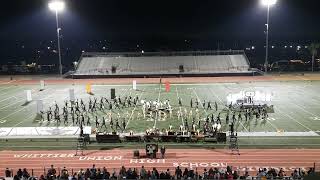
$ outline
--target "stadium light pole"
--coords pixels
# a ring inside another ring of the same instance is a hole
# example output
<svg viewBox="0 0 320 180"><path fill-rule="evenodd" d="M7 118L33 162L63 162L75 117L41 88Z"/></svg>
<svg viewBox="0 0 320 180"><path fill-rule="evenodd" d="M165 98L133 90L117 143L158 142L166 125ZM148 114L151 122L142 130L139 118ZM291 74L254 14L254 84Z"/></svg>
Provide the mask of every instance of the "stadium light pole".
<svg viewBox="0 0 320 180"><path fill-rule="evenodd" d="M265 73L267 73L268 69L268 59L269 43L269 21L270 11L270 7L276 4L277 2L277 0L263 0L261 1L264 6L267 6L267 23L265 24L266 26L266 48L265 61L264 65L265 69Z"/></svg>
<svg viewBox="0 0 320 180"><path fill-rule="evenodd" d="M58 44L58 48L59 64L59 72L61 77L62 75L62 65L61 56L60 39L60 32L61 28L59 28L59 18L58 16L59 12L63 11L65 7L65 5L64 1L58 0L54 0L50 2L49 2L48 6L51 11L55 12L56 20L57 36Z"/></svg>

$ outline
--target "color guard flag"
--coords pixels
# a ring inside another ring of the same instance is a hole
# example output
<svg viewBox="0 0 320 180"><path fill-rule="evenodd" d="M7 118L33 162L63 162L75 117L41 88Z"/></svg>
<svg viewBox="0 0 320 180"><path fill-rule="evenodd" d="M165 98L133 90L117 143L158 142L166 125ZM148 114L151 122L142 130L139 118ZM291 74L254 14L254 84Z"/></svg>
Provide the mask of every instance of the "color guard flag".
<svg viewBox="0 0 320 180"><path fill-rule="evenodd" d="M133 90L136 90L137 89L137 85L136 80L133 80Z"/></svg>
<svg viewBox="0 0 320 180"><path fill-rule="evenodd" d="M31 102L32 100L31 90L26 90L27 102Z"/></svg>
<svg viewBox="0 0 320 180"><path fill-rule="evenodd" d="M88 94L92 94L91 84L87 84L86 87L86 91Z"/></svg>
<svg viewBox="0 0 320 180"><path fill-rule="evenodd" d="M166 80L165 85L166 92L170 92L170 83L167 81Z"/></svg>
<svg viewBox="0 0 320 180"><path fill-rule="evenodd" d="M40 80L40 91L43 91L45 88L45 84L44 80Z"/></svg>
<svg viewBox="0 0 320 180"><path fill-rule="evenodd" d="M69 100L71 101L75 101L75 98L74 89L69 89Z"/></svg>

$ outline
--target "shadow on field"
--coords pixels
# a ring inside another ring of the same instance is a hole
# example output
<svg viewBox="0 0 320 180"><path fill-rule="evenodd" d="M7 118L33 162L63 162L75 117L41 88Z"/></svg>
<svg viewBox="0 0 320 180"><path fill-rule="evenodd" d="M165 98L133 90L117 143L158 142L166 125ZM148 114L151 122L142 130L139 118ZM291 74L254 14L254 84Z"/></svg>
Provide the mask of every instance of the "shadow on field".
<svg viewBox="0 0 320 180"><path fill-rule="evenodd" d="M32 101L28 101L30 102L26 101L25 103L20 106L25 106L29 105Z"/></svg>

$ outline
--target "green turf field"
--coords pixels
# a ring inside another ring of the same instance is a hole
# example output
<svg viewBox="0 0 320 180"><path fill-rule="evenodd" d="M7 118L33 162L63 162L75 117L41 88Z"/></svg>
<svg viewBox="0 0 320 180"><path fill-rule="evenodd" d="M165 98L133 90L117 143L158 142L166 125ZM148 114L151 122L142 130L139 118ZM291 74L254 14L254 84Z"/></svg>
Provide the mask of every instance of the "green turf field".
<svg viewBox="0 0 320 180"><path fill-rule="evenodd" d="M113 110L113 116L117 116L118 113L127 118L127 131L132 130L135 132L143 132L148 128L156 127L160 129L167 128L170 124L177 129L182 122L176 118L176 111L179 110L177 97L181 97L184 105L183 109L190 110L190 98L215 102L219 105L218 111L212 110L207 110L200 108L200 116L204 117L208 114L212 113L216 115L224 109L226 104L226 96L231 93L237 93L242 90L247 91L259 90L273 93L273 97L274 113L270 113L268 119L264 121L260 119L249 121L239 121L236 125L238 132L275 132L279 131L290 132L304 132L309 131L320 132L320 97L318 93L320 89L320 82L315 81L311 82L303 81L293 81L291 82L263 82L241 83L192 84L171 84L171 92L165 92L164 87L157 84L142 84L138 85L138 91L132 90L131 85L120 85L116 86L108 85L92 85L92 90L95 97L105 96L110 98L110 88L116 88L116 95L121 97L128 96L138 96L142 99L153 100L162 100L169 99L174 109L172 117L156 121L141 117L138 118L138 113L141 113L141 106L127 108L119 110ZM68 99L68 88L75 88L76 98L81 98L87 102L91 95L85 93L85 85L48 85L44 91L39 91L39 86L33 85L0 85L0 123L1 127L27 127L50 126L57 126L54 122L49 123L47 122L39 123L36 114L36 104L35 100L42 99L45 105L45 109L53 105L54 101L62 105L64 101ZM27 104L25 90L32 90L33 101ZM88 116L106 116L109 110L106 110L91 114ZM227 130L224 119L224 115L222 112L222 117L223 129ZM72 126L71 122L66 126ZM92 119L93 128L94 123Z"/></svg>

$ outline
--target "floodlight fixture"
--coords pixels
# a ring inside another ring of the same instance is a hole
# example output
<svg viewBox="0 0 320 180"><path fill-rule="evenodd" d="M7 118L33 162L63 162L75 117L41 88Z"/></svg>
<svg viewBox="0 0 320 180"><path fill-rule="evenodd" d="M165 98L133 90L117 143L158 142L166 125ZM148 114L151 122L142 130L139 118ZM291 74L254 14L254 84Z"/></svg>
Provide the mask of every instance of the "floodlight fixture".
<svg viewBox="0 0 320 180"><path fill-rule="evenodd" d="M61 51L60 44L60 34L61 28L59 26L59 19L58 15L60 11L61 13L65 8L65 2L62 0L53 0L48 3L48 6L50 10L55 12L56 21L57 39L58 47L59 65L59 72L62 77L63 70L62 69Z"/></svg>
<svg viewBox="0 0 320 180"><path fill-rule="evenodd" d="M276 4L277 2L277 0L261 0L261 3L265 6L271 6Z"/></svg>
<svg viewBox="0 0 320 180"><path fill-rule="evenodd" d="M54 0L50 2L49 2L48 6L50 10L57 12L60 12L64 10L65 8L65 2L60 0Z"/></svg>
<svg viewBox="0 0 320 180"><path fill-rule="evenodd" d="M267 23L265 24L266 26L266 45L265 47L266 51L264 67L265 67L265 73L267 73L268 69L268 63L269 65L268 61L269 41L269 22L270 10L271 6L275 5L277 2L277 0L261 0L262 4L265 6L267 6Z"/></svg>

